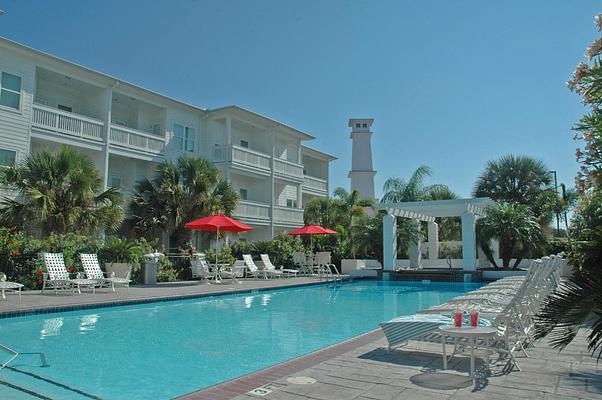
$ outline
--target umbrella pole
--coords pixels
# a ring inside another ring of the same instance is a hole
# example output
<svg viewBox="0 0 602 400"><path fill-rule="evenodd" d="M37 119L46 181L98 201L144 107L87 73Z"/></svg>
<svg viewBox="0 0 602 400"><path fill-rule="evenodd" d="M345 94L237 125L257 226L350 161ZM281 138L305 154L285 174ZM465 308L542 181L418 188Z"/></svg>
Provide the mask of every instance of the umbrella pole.
<svg viewBox="0 0 602 400"><path fill-rule="evenodd" d="M218 264L219 244L219 226L217 227L216 236L216 255L215 264L217 270Z"/></svg>

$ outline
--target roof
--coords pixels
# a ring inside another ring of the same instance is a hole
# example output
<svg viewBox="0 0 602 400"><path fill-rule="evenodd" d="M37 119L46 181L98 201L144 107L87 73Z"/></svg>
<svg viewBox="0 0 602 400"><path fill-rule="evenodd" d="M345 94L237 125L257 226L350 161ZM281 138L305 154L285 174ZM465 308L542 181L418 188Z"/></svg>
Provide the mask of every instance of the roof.
<svg viewBox="0 0 602 400"><path fill-rule="evenodd" d="M258 113L236 105L231 105L227 106L213 109L206 110L209 114L218 113L227 111L231 111L253 117L265 123L272 124L283 129L288 131L291 134L298 137L302 140L310 140L315 139L315 137L307 133L285 124L281 122L271 118Z"/></svg>
<svg viewBox="0 0 602 400"><path fill-rule="evenodd" d="M378 204L376 208L386 210L388 214L408 218L418 219L424 221L434 221L436 217L455 217L460 216L467 211L474 213L476 215L484 215L486 206L496 204L492 199L486 198L455 199L451 200L419 201L390 204Z"/></svg>
<svg viewBox="0 0 602 400"><path fill-rule="evenodd" d="M312 148L302 145L301 147L303 152L304 151L310 155L319 157L320 158L325 158L329 161L337 160L337 157L334 156L327 153L322 152Z"/></svg>

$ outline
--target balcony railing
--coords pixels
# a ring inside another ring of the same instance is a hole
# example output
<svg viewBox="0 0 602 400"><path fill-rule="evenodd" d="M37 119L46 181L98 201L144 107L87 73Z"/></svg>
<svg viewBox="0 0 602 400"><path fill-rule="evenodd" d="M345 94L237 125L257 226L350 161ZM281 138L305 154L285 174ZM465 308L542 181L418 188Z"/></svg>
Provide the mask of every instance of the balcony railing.
<svg viewBox="0 0 602 400"><path fill-rule="evenodd" d="M121 126L111 125L110 133L109 140L110 138L110 143L128 148L132 148L143 151L158 154L164 150L165 146L165 139L148 133Z"/></svg>
<svg viewBox="0 0 602 400"><path fill-rule="evenodd" d="M239 202L233 214L238 217L244 218L261 219L269 220L270 216L270 205L266 204L247 201L239 201Z"/></svg>
<svg viewBox="0 0 602 400"><path fill-rule="evenodd" d="M286 160L276 158L274 161L274 172L276 172L285 175L303 179L303 166Z"/></svg>
<svg viewBox="0 0 602 400"><path fill-rule="evenodd" d="M269 171L270 167L270 156L256 151L241 147L232 145L233 146L218 146L214 147L214 161L221 162L234 162Z"/></svg>
<svg viewBox="0 0 602 400"><path fill-rule="evenodd" d="M303 224L303 209L291 208L278 206L274 206L274 221L279 222L291 223L296 224Z"/></svg>
<svg viewBox="0 0 602 400"><path fill-rule="evenodd" d="M38 104L33 105L32 125L36 127L67 135L98 141L103 141L104 126L104 122L99 120L73 113L56 109Z"/></svg>
<svg viewBox="0 0 602 400"><path fill-rule="evenodd" d="M328 191L328 188L327 181L322 179L306 175L305 174L304 179L303 187L313 190L313 191L326 192Z"/></svg>

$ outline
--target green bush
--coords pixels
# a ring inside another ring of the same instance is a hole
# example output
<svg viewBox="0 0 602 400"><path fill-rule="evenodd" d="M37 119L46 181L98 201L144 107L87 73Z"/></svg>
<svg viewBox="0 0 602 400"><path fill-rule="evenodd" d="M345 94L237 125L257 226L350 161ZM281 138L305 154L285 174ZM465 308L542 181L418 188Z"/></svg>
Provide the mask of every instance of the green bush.
<svg viewBox="0 0 602 400"><path fill-rule="evenodd" d="M172 262L167 258L161 258L158 260L157 271L157 282L173 282L177 281L178 272L173 266Z"/></svg>
<svg viewBox="0 0 602 400"><path fill-rule="evenodd" d="M281 265L285 268L294 268L293 257L293 252L305 252L305 248L298 237L282 234L278 234L273 240L267 241L260 241L252 243L241 241L234 242L231 248L233 259L242 259L242 254L251 254L254 259L259 259L261 254L268 254L273 264L277 266ZM213 259L208 258L209 262Z"/></svg>
<svg viewBox="0 0 602 400"><path fill-rule="evenodd" d="M219 249L218 258L218 264L225 264L232 265L236 261L236 257L232 254L232 250L229 246L225 246ZM205 253L205 258L209 264L214 264L216 259L216 253L215 249L208 249Z"/></svg>

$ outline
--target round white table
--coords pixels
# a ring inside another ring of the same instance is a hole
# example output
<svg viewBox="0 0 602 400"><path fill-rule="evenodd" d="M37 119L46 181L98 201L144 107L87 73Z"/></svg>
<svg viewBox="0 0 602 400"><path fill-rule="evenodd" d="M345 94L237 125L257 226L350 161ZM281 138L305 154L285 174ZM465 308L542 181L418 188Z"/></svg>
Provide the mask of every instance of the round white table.
<svg viewBox="0 0 602 400"><path fill-rule="evenodd" d="M470 326L456 327L452 325L444 325L439 327L439 330L442 337L443 368L447 370L446 338L450 337L454 338L455 347L457 346L456 342L458 338L468 339L470 346L470 376L474 376L474 353L476 345L476 339L481 338L485 340L486 346L486 361L489 365L489 341L494 338L497 332L497 329L492 327L474 327ZM454 352L450 357L451 360L456 350L454 347Z"/></svg>

